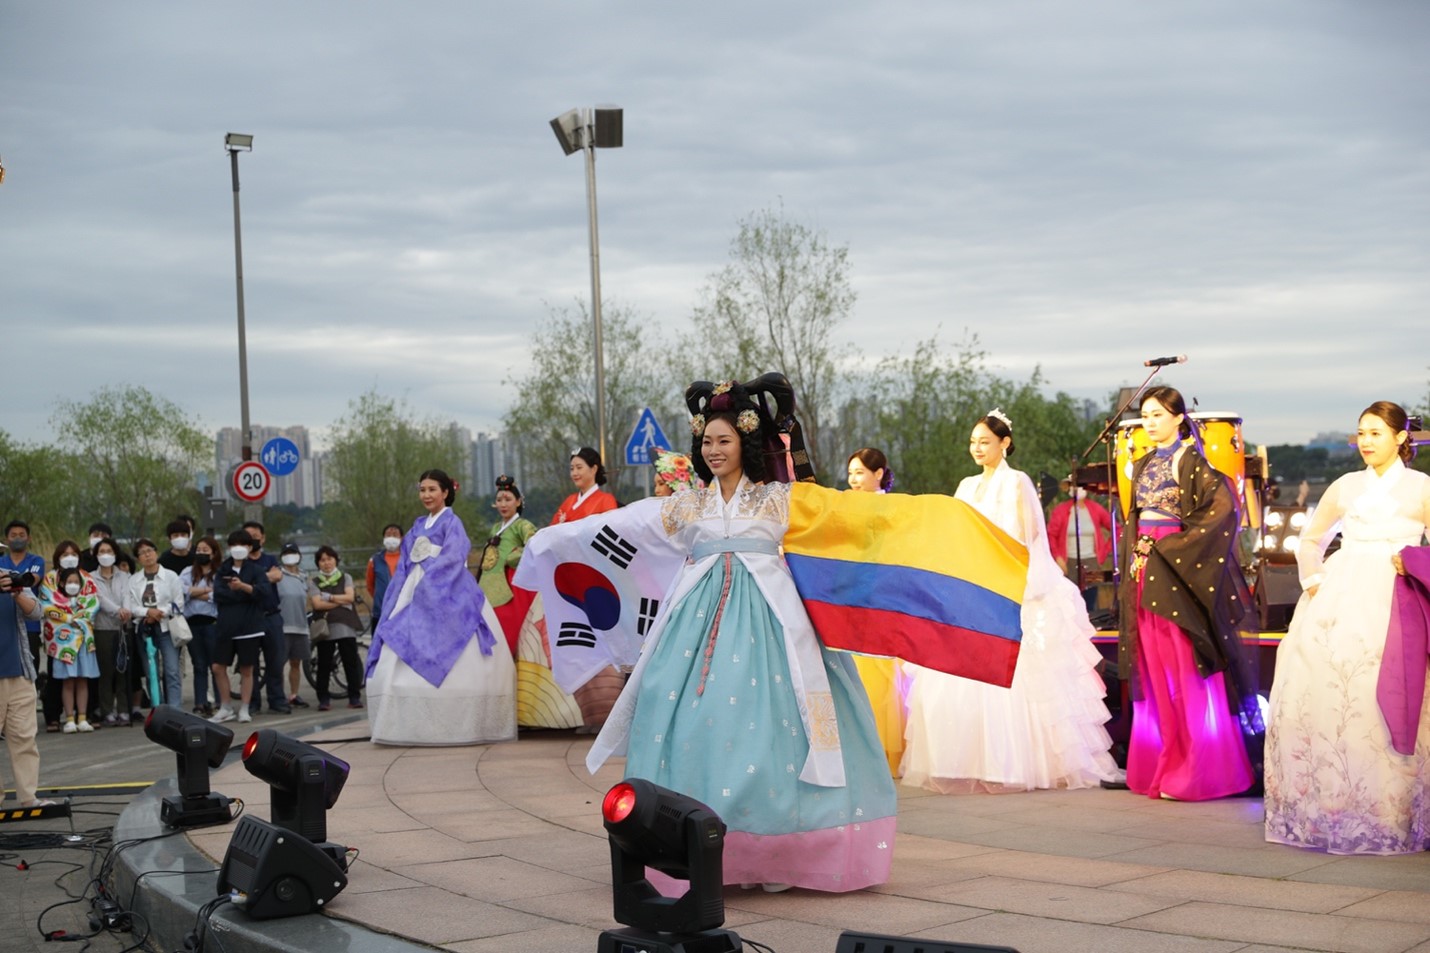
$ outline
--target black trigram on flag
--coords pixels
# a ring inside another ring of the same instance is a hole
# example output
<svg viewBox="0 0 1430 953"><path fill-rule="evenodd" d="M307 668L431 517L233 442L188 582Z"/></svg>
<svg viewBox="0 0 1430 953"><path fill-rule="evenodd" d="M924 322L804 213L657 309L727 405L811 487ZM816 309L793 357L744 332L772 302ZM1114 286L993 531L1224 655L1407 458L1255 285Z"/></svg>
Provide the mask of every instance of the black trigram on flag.
<svg viewBox="0 0 1430 953"><path fill-rule="evenodd" d="M596 644L596 638L591 626L576 622L566 622L561 625L557 640L557 646L572 646L588 648L593 648Z"/></svg>
<svg viewBox="0 0 1430 953"><path fill-rule="evenodd" d="M642 597L640 601L639 615L637 621L637 631L640 636L644 637L654 621L658 611L660 600Z"/></svg>
<svg viewBox="0 0 1430 953"><path fill-rule="evenodd" d="M608 558L620 568L626 569L638 552L637 547L621 537L608 526L603 526L591 543L592 548Z"/></svg>

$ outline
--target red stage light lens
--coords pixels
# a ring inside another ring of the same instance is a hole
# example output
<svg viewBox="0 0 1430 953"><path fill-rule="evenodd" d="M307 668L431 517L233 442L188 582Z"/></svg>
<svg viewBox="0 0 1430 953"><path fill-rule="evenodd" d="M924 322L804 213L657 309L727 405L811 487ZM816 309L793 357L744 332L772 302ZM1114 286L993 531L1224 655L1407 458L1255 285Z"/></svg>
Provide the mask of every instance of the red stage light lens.
<svg viewBox="0 0 1430 953"><path fill-rule="evenodd" d="M258 733L254 732L250 737L245 744L242 753L242 757L245 761L253 754L257 747L258 743Z"/></svg>
<svg viewBox="0 0 1430 953"><path fill-rule="evenodd" d="M633 786L622 781L609 790L603 801L602 811L605 819L611 823L617 823L627 818L634 810L636 799L636 793Z"/></svg>

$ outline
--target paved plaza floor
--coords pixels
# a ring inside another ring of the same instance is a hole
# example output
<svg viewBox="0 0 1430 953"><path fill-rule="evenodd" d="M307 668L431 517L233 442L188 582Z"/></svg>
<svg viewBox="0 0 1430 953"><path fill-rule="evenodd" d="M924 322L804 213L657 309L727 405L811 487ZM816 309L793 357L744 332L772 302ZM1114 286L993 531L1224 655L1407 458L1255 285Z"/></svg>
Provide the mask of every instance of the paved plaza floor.
<svg viewBox="0 0 1430 953"><path fill-rule="evenodd" d="M1014 947L1024 953L1061 951L1219 953L1308 950L1348 953L1430 953L1430 853L1400 857L1340 857L1264 843L1259 798L1187 803L1152 800L1124 791L1095 790L942 796L901 786L892 879L878 888L841 896L798 890L777 894L726 888L727 927L784 953L831 953L842 929ZM329 819L329 838L360 850L347 890L334 900L327 914L457 953L594 951L600 930L612 927L609 851L599 815L601 796L622 775L619 761L591 777L583 764L591 740L560 731L525 734L514 744L463 748L397 748L372 745L360 721L305 738L351 763L351 777ZM267 817L267 788L234 763L214 775L213 789L245 799L248 811ZM197 848L219 860L227 847L232 825L190 834Z"/></svg>

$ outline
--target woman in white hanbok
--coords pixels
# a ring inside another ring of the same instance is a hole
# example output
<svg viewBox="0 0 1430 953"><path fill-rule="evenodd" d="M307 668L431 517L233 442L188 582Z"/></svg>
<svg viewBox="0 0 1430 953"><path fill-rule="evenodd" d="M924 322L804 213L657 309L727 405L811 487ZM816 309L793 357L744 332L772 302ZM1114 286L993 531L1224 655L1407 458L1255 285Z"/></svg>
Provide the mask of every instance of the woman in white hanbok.
<svg viewBox="0 0 1430 953"><path fill-rule="evenodd" d="M1012 685L1007 689L910 665L912 677L903 769L903 782L943 793L1089 787L1114 777L1117 768L1110 754L1104 684L1095 669L1102 658L1092 642L1093 632L1080 592L1058 569L1047 544L1044 517L1036 491L1026 474L1010 468L1005 458L1013 453L1012 422L996 409L974 426L969 451L984 472L962 480L955 494L1028 548L1028 583L1021 609L1023 636Z"/></svg>
<svg viewBox="0 0 1430 953"><path fill-rule="evenodd" d="M1405 467L1412 455L1405 411L1391 402L1377 402L1362 413L1356 438L1366 469L1340 477L1327 489L1301 539L1297 555L1303 591L1287 634L1278 648L1268 721L1265 756L1265 834L1267 841L1320 849L1337 854L1397 854L1424 851L1430 842L1430 714L1422 707L1411 754L1397 753L1377 700L1377 685L1390 619L1397 555L1404 547L1420 545L1430 519L1430 476ZM1322 556L1338 526L1343 536L1340 550L1328 558Z"/></svg>

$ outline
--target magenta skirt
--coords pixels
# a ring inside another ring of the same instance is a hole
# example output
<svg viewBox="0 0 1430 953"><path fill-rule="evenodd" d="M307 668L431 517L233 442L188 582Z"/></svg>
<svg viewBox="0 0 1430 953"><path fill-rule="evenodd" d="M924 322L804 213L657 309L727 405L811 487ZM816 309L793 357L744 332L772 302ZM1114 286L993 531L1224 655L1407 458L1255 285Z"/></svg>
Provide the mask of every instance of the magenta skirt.
<svg viewBox="0 0 1430 953"><path fill-rule="evenodd" d="M1133 700L1133 717L1127 769L1128 789L1147 796L1191 801L1212 799L1242 793L1250 787L1254 778L1238 719L1228 704L1223 672L1203 678L1199 673L1189 638L1179 626L1142 608L1142 579L1137 579L1138 667L1142 698ZM1178 530L1176 523L1141 530L1159 538Z"/></svg>

